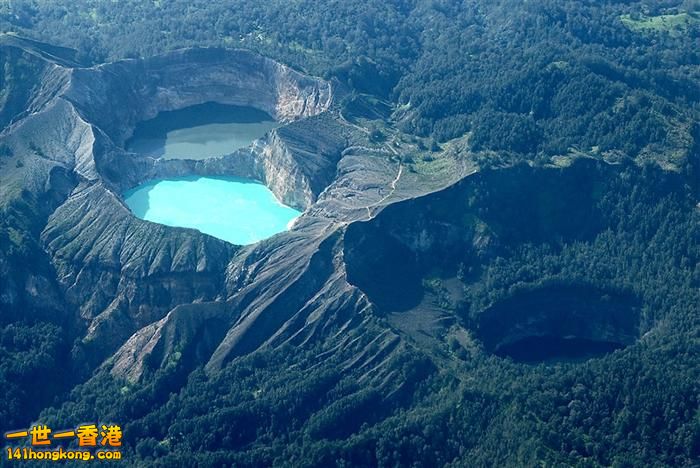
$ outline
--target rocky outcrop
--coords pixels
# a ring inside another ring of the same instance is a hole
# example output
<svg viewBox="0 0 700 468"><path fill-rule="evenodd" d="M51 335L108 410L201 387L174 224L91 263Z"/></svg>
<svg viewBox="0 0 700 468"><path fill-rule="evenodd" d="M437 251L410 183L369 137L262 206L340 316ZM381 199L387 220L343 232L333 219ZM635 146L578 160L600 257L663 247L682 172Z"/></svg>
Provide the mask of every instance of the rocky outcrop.
<svg viewBox="0 0 700 468"><path fill-rule="evenodd" d="M211 302L205 304L177 306L161 319L140 329L138 333L129 338L108 363L111 367L112 374L135 382L142 378L144 372L174 365L184 359L196 364L207 359L221 340L226 330L227 322L227 306L222 302Z"/></svg>
<svg viewBox="0 0 700 468"><path fill-rule="evenodd" d="M0 74L0 128L4 129L12 123L41 110L45 105L66 89L70 78L70 66L76 64L61 56L60 52L52 50L53 54L46 51L43 45L8 34L1 34L0 39L0 63L4 64L3 70Z"/></svg>
<svg viewBox="0 0 700 468"><path fill-rule="evenodd" d="M223 272L234 247L193 230L174 229L140 220L134 217L116 196L99 184L83 183L76 188L66 202L52 214L42 234L42 240L52 258L66 291L66 298L75 304L81 317L89 323L87 340L99 342L102 349L113 350L137 329L159 319L176 305L189 302L213 300L220 296L223 285Z"/></svg>
<svg viewBox="0 0 700 468"><path fill-rule="evenodd" d="M218 369L235 356L251 352L279 333L286 323L294 318L318 292L334 272L333 256L338 238L338 233L324 233L315 240L293 249L290 244L274 246L276 250L281 248L282 252L270 252L261 256L259 261L247 266L246 270L252 268L256 270L255 277L249 284L237 291L232 298L240 312L239 317L233 323L226 336L213 354L207 367ZM280 260L284 261L284 273L273 265ZM247 272L238 271L233 274L238 276Z"/></svg>
<svg viewBox="0 0 700 468"><path fill-rule="evenodd" d="M227 175L254 178L267 184L283 202L300 209L308 208L324 188L333 180L336 164L345 145L342 126L332 119L319 114L328 110L332 102L332 84L299 73L273 61L248 52L217 49L189 49L146 60L128 60L86 69L72 70L71 82L61 97L73 105L80 117L95 127L100 144L94 153L94 159L107 186L118 192L153 178L183 175ZM128 153L123 149L137 122L154 117L158 112L174 110L211 101L225 104L250 106L263 110L285 124L251 146L224 157L201 161L157 160Z"/></svg>
<svg viewBox="0 0 700 468"><path fill-rule="evenodd" d="M255 149L263 152L257 158L261 178L277 197L286 204L302 210L310 207L316 200L318 196L335 178L337 165L340 160L342 151L347 145L347 140L343 135L343 126L326 114L322 114L272 131L265 144L256 145Z"/></svg>
<svg viewBox="0 0 700 468"><path fill-rule="evenodd" d="M342 125L325 113L320 115L288 124L272 131L249 147L241 149L232 154L221 157L201 160L146 160L130 157L133 165L132 176L119 186L131 186L148 179L187 175L223 175L256 179L266 184L279 200L286 204L302 211L312 206L321 192L332 183L336 175L336 167L341 158L341 154L347 143Z"/></svg>

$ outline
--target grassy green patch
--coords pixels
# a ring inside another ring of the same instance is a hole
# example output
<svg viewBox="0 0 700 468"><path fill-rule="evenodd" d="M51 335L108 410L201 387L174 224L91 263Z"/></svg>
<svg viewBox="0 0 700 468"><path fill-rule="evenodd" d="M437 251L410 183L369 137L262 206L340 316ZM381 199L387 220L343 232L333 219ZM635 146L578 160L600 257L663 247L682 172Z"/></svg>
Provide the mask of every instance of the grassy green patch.
<svg viewBox="0 0 700 468"><path fill-rule="evenodd" d="M641 15L637 18L634 18L630 15L621 15L620 20L631 31L642 33L667 33L673 35L681 35L687 33L688 27L699 22L698 13L681 12L674 14L666 14L654 16L647 16Z"/></svg>
<svg viewBox="0 0 700 468"><path fill-rule="evenodd" d="M428 176L436 176L434 177L445 175L455 170L455 162L453 158L447 155L443 154L434 155L429 153L414 157L414 162L413 167L417 173Z"/></svg>

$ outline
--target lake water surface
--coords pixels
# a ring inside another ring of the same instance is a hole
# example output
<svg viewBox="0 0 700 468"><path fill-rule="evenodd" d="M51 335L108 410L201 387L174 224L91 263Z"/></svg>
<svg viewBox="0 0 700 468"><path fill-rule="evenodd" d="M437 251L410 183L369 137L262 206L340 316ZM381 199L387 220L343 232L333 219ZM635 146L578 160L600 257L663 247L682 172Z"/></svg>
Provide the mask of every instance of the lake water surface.
<svg viewBox="0 0 700 468"><path fill-rule="evenodd" d="M230 154L238 149L246 147L279 125L269 114L254 108L219 104L210 102L173 111L161 112L153 119L141 122L136 127L132 138L127 141L126 148L130 151L166 159L203 159Z"/></svg>
<svg viewBox="0 0 700 468"><path fill-rule="evenodd" d="M200 177L194 176L151 181L128 191L124 195L125 202L134 214L142 219L170 226L194 228L202 232L237 245L244 245L256 242L288 229L291 222L300 215L299 211L280 203L265 185L245 179L224 177Z"/></svg>

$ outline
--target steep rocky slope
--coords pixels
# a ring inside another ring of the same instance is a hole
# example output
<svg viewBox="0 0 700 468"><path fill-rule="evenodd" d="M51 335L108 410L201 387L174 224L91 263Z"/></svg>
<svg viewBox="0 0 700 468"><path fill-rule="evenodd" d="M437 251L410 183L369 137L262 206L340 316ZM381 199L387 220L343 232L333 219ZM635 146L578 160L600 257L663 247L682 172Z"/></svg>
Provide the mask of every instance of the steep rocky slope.
<svg viewBox="0 0 700 468"><path fill-rule="evenodd" d="M35 265L47 264L45 277L26 272L26 283L45 282L55 290L49 297L79 339L73 352L83 361L76 366L91 369L116 351L113 373L136 379L146 363L168 362L176 341L185 346L197 337L206 336L209 344L197 352L197 361L215 370L237 355L245 354L267 344L300 343L355 320L354 314L371 306L362 293L346 283L341 249L343 228L385 197L380 190L366 198L363 179L384 188L395 174L397 164L373 163L377 156L345 153L356 130L339 120L332 109L332 84L311 78L248 52L211 49L190 49L142 61L130 60L83 69L66 62L48 64L61 79L36 72L36 84L24 99L38 104L3 132L3 140L13 155L3 162L3 203L12 206L28 196L51 199L46 209L22 213L35 227L30 256ZM192 230L168 227L139 220L125 207L120 195L126 189L149 179L186 174L234 175L257 179L267 184L282 201L301 209L310 209L331 184L341 188L324 197L326 216L313 209L300 219L293 231L242 249ZM164 111L211 101L256 106L285 124L248 147L227 156L199 161L154 159L125 151L124 144L137 122ZM7 310L19 316L34 288L23 287L16 270L2 297ZM361 162L362 171L345 171L336 179L336 168L344 155ZM16 38L6 48L12 54L22 54L29 45ZM47 60L40 54L27 54L33 60ZM207 319L212 312L197 311L215 310L216 319ZM222 323L230 331L221 336Z"/></svg>
<svg viewBox="0 0 700 468"><path fill-rule="evenodd" d="M55 299L58 307L70 304L79 323L87 325L86 345L99 343L93 356L96 363L118 347L132 332L161 318L176 304L221 299L226 266L236 247L191 230L167 228L133 218L121 199L121 191L149 178L187 173L210 173L254 177L267 183L281 199L301 208L309 205L321 189L330 181L343 139L332 134L303 146L304 128L296 129L294 121L325 111L331 103L331 86L249 53L217 50L183 51L144 62L128 61L91 68L73 68L70 62L49 59L32 43L12 37L2 49L9 64L33 64L34 68L22 68L5 78L23 86L4 86L6 121L16 121L2 132L3 148L7 148L2 175L3 205L10 208L26 199L49 199L50 204L34 213L29 210L21 214L42 233L35 232L34 257L48 258L55 271L42 281L53 283L58 277L61 291ZM254 104L288 125L244 152L195 166L192 161L165 164L125 152L122 144L137 121L151 117L158 112L213 100L238 104ZM7 275L13 278L3 295L6 306L19 308L31 290L18 283L21 275ZM293 152L309 154L298 161L289 154ZM29 75L23 80L14 77L23 73ZM28 109L25 113L15 112L16 108Z"/></svg>

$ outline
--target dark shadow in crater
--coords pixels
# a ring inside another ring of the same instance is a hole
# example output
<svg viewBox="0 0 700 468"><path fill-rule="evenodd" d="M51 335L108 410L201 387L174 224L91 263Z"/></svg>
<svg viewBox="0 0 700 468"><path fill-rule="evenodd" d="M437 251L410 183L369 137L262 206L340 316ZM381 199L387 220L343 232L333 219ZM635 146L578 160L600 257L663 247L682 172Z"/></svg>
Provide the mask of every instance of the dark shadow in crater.
<svg viewBox="0 0 700 468"><path fill-rule="evenodd" d="M269 114L261 110L248 106L241 106L222 104L214 102L208 102L190 106L177 110L159 112L156 117L138 123L135 130L132 139L137 137L150 138L164 137L170 131L209 124L226 123L255 123L274 120Z"/></svg>
<svg viewBox="0 0 700 468"><path fill-rule="evenodd" d="M124 192L123 197L124 201L132 212L135 215L139 218L143 219L146 215L150 208L150 193L155 187L159 180L152 180Z"/></svg>
<svg viewBox="0 0 700 468"><path fill-rule="evenodd" d="M399 312L413 308L421 302L423 295L420 271L414 255L406 246L371 223L357 223L350 225L346 233L344 258L345 258L348 282L360 288L374 305L384 312Z"/></svg>
<svg viewBox="0 0 700 468"><path fill-rule="evenodd" d="M593 340L574 337L540 336L531 336L503 346L496 350L495 354L502 357L509 357L518 362L529 363L535 363L553 361L579 361L610 353L618 349L622 349L624 345L620 343Z"/></svg>
<svg viewBox="0 0 700 468"><path fill-rule="evenodd" d="M550 285L531 290L523 291L497 303L480 314L478 321L478 334L487 351L502 357L508 357L517 362L529 363L567 361L578 361L601 356L634 343L639 338L639 301L628 293L608 291L585 285Z"/></svg>

